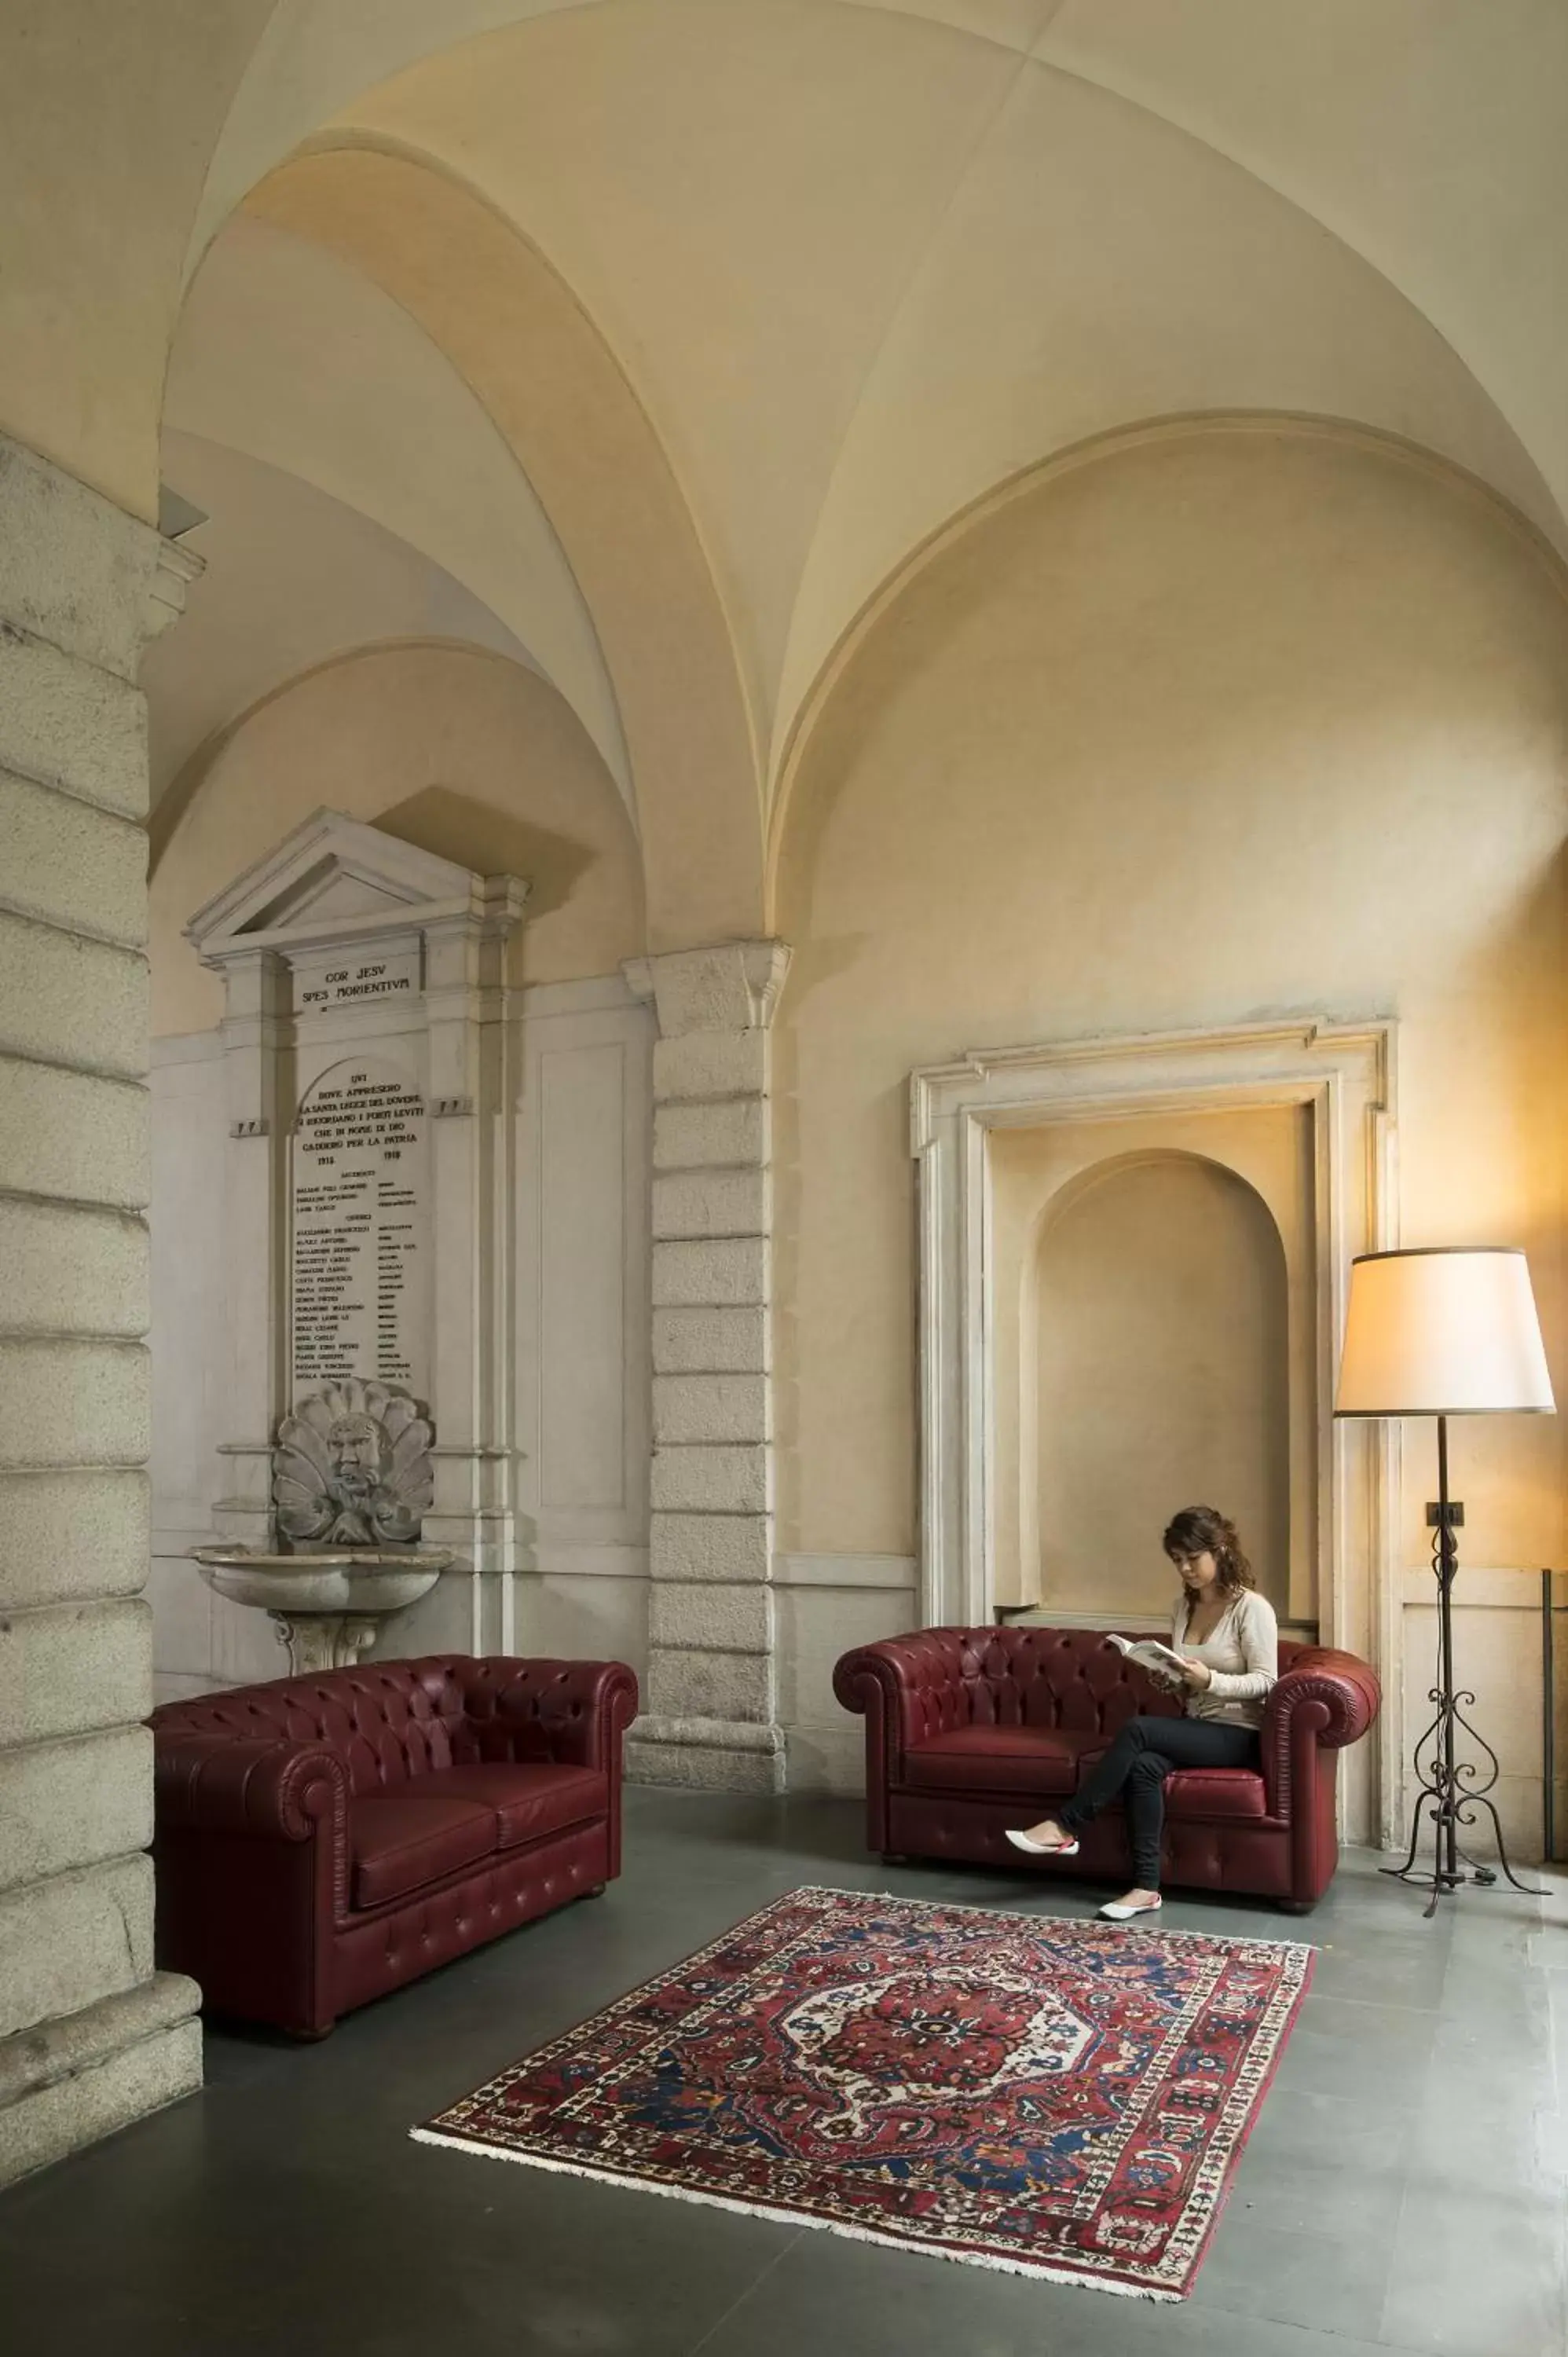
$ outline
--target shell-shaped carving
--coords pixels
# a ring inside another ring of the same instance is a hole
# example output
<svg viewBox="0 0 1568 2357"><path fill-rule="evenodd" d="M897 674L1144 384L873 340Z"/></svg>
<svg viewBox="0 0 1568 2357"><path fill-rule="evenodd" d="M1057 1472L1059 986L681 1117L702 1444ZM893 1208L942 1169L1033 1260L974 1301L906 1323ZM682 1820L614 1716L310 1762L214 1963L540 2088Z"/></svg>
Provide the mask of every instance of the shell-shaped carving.
<svg viewBox="0 0 1568 2357"><path fill-rule="evenodd" d="M422 1517L433 1501L432 1427L415 1399L396 1386L350 1377L299 1400L292 1415L283 1418L273 1455L273 1495L279 1534L297 1550L411 1544L420 1537Z"/></svg>

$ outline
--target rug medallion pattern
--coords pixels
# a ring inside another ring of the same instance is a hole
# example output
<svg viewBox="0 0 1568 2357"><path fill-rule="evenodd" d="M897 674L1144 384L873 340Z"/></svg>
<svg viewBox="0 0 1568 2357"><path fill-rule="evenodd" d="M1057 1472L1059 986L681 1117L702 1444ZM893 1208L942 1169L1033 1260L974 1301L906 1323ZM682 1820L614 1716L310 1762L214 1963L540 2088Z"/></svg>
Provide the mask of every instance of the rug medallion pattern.
<svg viewBox="0 0 1568 2357"><path fill-rule="evenodd" d="M779 2217L965 2261L1168 2299L1189 2290L1232 2169L1308 1984L1313 1950L1295 1943L1205 1937L808 1887L775 1901L693 1956L509 2069L413 2134L425 2140Z"/></svg>

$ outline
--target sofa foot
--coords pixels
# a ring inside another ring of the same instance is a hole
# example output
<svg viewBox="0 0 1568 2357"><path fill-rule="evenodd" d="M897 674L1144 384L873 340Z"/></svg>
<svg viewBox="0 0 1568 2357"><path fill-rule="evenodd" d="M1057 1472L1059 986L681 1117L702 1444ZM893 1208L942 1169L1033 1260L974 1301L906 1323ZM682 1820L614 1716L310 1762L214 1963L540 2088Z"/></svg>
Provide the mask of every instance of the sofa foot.
<svg viewBox="0 0 1568 2357"><path fill-rule="evenodd" d="M1313 1912L1316 1904L1316 1900L1291 1899L1283 1899L1277 1901L1279 1911L1296 1916L1305 1916Z"/></svg>
<svg viewBox="0 0 1568 2357"><path fill-rule="evenodd" d="M591 1899L604 1895L608 1884L602 1881L585 1891L582 1896Z"/></svg>
<svg viewBox="0 0 1568 2357"><path fill-rule="evenodd" d="M881 1854L881 1863L890 1867L901 1867L908 1864L908 1860L906 1854L886 1851Z"/></svg>

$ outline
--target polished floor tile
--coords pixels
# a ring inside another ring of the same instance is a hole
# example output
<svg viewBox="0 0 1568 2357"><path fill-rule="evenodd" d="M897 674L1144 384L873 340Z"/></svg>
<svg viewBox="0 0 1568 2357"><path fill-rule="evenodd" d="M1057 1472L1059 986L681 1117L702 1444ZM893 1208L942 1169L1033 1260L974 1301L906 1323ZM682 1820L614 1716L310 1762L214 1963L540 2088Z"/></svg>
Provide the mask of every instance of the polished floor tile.
<svg viewBox="0 0 1568 2357"><path fill-rule="evenodd" d="M1391 2253L1380 2334L1393 2345L1434 2352L1435 2357L1558 2357L1568 2349L1568 2248L1562 2187L1533 2189L1491 2181L1478 2169L1464 2186L1432 2182L1417 2159L1407 2181L1404 2202Z"/></svg>
<svg viewBox="0 0 1568 2357"><path fill-rule="evenodd" d="M897 2352L904 2357L1141 2357L1144 2351L1207 2357L1364 2357L1374 2345L1186 2304L1159 2303L996 2275L928 2257L911 2257L813 2233L803 2234L700 2346L700 2357L798 2357L807 2352Z"/></svg>
<svg viewBox="0 0 1568 2357"><path fill-rule="evenodd" d="M1563 2234L1568 2173L1568 1885L1557 1877L1547 1900L1476 1893L1423 1926L1412 1896L1353 1856L1318 1912L1303 1921L1247 1902L1172 1898L1168 1927L1312 1942L1319 1950L1313 1989L1240 2165L1192 2299L1169 2306L1034 2281L410 2142L408 2127L782 1891L810 1881L1065 1918L1088 1916L1103 1893L1037 1873L886 1866L865 1852L857 1807L831 1800L760 1801L639 1791L628 1794L628 1871L604 1899L568 1909L344 2021L323 2045L300 2049L261 2033L209 2031L206 2093L0 2197L0 2316L26 2357L424 2357L438 2343L477 2357L813 2357L817 2350L919 2357L961 2347L969 2357L1138 2357L1145 2348L1214 2357L1371 2357L1371 2352L1432 2352L1432 2357L1557 2357L1564 2350Z"/></svg>

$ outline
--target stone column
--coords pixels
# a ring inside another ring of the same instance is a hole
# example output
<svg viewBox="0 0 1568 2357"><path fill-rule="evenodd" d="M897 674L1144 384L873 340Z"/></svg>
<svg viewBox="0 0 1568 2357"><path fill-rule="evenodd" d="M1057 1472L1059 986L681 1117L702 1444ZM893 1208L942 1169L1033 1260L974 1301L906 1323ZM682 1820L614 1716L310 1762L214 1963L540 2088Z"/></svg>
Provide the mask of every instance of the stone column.
<svg viewBox="0 0 1568 2357"><path fill-rule="evenodd" d="M146 746L144 702L134 684L143 643L178 611L195 562L70 477L0 437L0 2183L19 2176L200 2084L200 2044L194 1983L153 1971L152 1807L150 1612L143 1597L149 1560L147 1280Z"/></svg>
<svg viewBox="0 0 1568 2357"><path fill-rule="evenodd" d="M653 1382L649 1694L628 1749L628 1770L643 1781L768 1792L783 1789L785 1760L775 1695L772 1555L770 1022L789 960L784 944L764 940L634 960L626 969L632 989L654 1002L660 1033L654 1048Z"/></svg>

